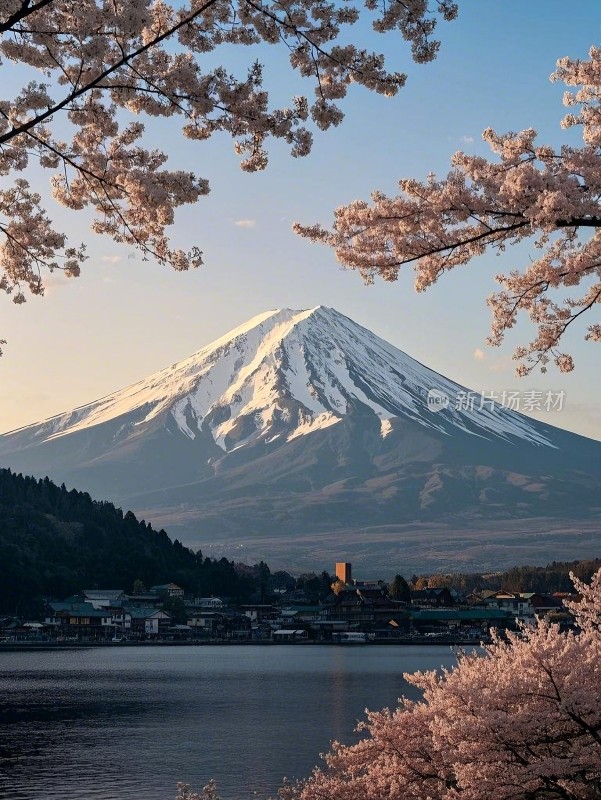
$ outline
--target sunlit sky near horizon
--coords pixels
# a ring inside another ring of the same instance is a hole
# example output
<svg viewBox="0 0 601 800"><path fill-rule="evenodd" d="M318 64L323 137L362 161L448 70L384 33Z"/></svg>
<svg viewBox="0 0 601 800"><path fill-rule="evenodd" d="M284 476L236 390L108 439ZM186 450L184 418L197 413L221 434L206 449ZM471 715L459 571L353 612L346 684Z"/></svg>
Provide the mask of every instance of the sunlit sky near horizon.
<svg viewBox="0 0 601 800"><path fill-rule="evenodd" d="M392 194L400 177L425 178L429 171L445 174L454 151L488 154L480 134L489 125L500 132L535 127L542 143L578 142L577 133L561 131L563 85L548 81L559 56L586 57L590 46L601 42L601 5L595 0L570 4L557 0L507 0L460 0L460 18L437 28L442 45L436 62L419 66L410 61L408 45L396 39L369 36L366 44L389 53L389 65L408 73L408 81L395 99L382 98L354 86L343 106L346 116L340 128L317 134L311 155L293 160L279 141L270 143L271 162L264 174L243 174L230 139L222 135L205 144L186 141L178 133L177 122L148 123L149 142L171 153L169 165L192 170L210 180L212 192L195 206L179 210L171 233L173 245L188 249L196 244L204 253L205 267L183 274L143 260L132 250L90 233L88 216L50 205L50 216L69 233L72 243L86 241L89 257L78 280L50 276L45 298L32 298L20 308L1 297L0 337L8 340L0 366L0 432L11 430L97 399L184 358L260 312L277 307L308 308L321 304L337 309L433 369L474 390L490 392L539 390L566 393L563 411L537 415L555 425L601 440L601 345L583 342L584 326L571 335L566 348L575 356L576 372L565 376L554 370L518 380L511 357L516 344L532 338L533 329L525 318L500 349L485 346L491 318L484 299L496 289L495 274L523 266L531 252L528 247L487 255L447 276L427 293L415 294L410 268L397 283L365 286L357 274L341 269L330 251L302 240L291 231L292 221L330 223L333 208L378 189ZM273 88L273 102L283 104L293 94L313 88L292 76L283 53L264 47L250 56L266 59L266 83ZM227 66L240 71L249 60L248 50L229 48ZM40 188L48 184L50 172L39 174ZM18 84L17 72L5 80ZM2 76L13 67L3 64Z"/></svg>

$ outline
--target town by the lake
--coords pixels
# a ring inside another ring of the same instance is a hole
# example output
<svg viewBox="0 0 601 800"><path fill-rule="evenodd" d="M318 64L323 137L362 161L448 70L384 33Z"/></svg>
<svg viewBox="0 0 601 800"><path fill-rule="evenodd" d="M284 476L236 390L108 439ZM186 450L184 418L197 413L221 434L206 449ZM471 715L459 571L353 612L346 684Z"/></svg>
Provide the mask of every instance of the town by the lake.
<svg viewBox="0 0 601 800"><path fill-rule="evenodd" d="M0 645L184 643L188 644L245 642L366 644L371 643L475 643L488 640L490 629L515 631L517 622L532 623L539 617L569 627L573 620L563 601L577 597L569 592L546 593L534 591L482 590L463 593L451 587L412 588L399 576L391 583L353 579L351 563L340 562L335 565L335 578L328 591L328 574L305 576L306 588L297 588L291 575L279 576L279 585L257 602L236 604L226 597L195 597L173 582L127 592L122 589L83 589L70 597L46 601L43 616L38 619L21 619L6 615L0 619ZM315 589L324 599L315 603Z"/></svg>

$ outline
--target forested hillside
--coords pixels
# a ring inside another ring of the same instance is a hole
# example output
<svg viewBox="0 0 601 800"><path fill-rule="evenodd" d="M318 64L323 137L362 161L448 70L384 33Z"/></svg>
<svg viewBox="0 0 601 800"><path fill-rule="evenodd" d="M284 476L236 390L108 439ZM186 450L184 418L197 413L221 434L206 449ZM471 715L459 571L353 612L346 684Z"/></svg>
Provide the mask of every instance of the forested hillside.
<svg viewBox="0 0 601 800"><path fill-rule="evenodd" d="M573 591L573 583L570 577L571 572L581 581L588 582L601 567L601 558L564 562L555 561L545 566L535 566L529 565L515 566L506 571L485 574L473 573L457 573L435 574L420 576L414 575L411 580L414 587L419 589L427 587L431 588L442 587L454 588L460 592L478 591L488 589L496 591L501 589L514 592L539 592L546 593Z"/></svg>
<svg viewBox="0 0 601 800"><path fill-rule="evenodd" d="M223 594L238 599L250 596L256 588L252 574L239 574L228 559L213 560L182 546L178 540L171 541L164 530L157 531L130 512L125 513L111 503L94 500L86 493L57 486L47 478L40 480L0 469L0 611L19 613L34 609L44 597L62 598L83 588L108 587L131 591L136 579L146 586L174 581L190 592L201 594Z"/></svg>

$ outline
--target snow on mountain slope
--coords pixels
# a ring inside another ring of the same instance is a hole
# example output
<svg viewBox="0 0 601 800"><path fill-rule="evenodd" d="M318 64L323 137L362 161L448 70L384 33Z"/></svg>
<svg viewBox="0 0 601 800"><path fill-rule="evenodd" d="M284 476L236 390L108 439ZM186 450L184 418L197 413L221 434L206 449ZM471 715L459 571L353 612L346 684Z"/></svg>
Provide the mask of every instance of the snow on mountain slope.
<svg viewBox="0 0 601 800"><path fill-rule="evenodd" d="M554 447L543 426L511 411L495 406L456 408L455 398L465 396L467 390L431 370L333 309L320 306L308 311L274 310L257 316L186 359L127 388L82 407L19 431L30 432L35 442L49 441L135 412L134 429L169 413L182 433L191 439L207 431L221 449L229 451L256 440L288 440L338 423L344 415L366 407L381 419L382 436L389 434L393 417L409 418L426 427L448 434L461 431L484 438L519 439L533 444ZM433 412L426 402L431 389L449 397L449 407Z"/></svg>

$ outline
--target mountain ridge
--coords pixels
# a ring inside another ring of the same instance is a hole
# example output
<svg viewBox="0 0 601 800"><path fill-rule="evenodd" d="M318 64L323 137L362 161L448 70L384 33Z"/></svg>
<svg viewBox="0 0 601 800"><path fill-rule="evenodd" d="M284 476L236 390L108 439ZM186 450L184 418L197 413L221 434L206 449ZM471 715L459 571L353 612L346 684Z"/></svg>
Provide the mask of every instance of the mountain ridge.
<svg viewBox="0 0 601 800"><path fill-rule="evenodd" d="M373 398L373 391L356 368L348 370L354 385L355 399L376 409L383 421L400 414L411 416L422 423L442 430L451 417L469 432L474 427L492 434L526 436L548 445L543 434L534 432L529 417L507 411L497 404L496 416L491 416L486 408L471 409L466 406L455 414L453 408L424 416L423 400L404 388L427 376L433 390L470 391L422 364L333 309L319 306L302 311L278 309L260 314L186 358L122 389L74 409L8 432L3 436L10 436L45 426L38 434L49 439L106 422L124 414L139 411L148 405L151 409L141 422L148 422L163 411L170 410L181 432L192 438L197 434L188 424L186 414L187 406L198 420L216 415L214 405L240 405L239 393L265 362L274 355L269 349L270 343L277 342L276 355L297 328L310 318L324 317L348 338L349 324L364 337L363 346L381 362L383 356L373 350L373 343L389 357L403 364L408 375L391 369L395 379L391 385L379 386L379 397ZM307 411L318 415L318 428L337 422L336 416L345 413L341 408L346 397L336 396L336 388L341 386L340 376L330 368L343 365L345 353L336 353L335 343L330 336L328 351L320 366L329 368L330 385L325 387L314 369L304 386L298 379L293 386L290 379L298 374L299 363L290 366L287 352L281 353L279 366L287 383L287 395L304 404ZM257 332L263 333L268 321L267 335L260 338L255 357L241 366L245 353L239 345ZM197 391L202 378L208 378L213 386L216 378L222 383L215 392L207 391L204 404ZM221 366L233 349L242 354L229 373L221 369L217 376L215 366ZM257 401L265 400L267 406L272 397L255 392L253 399L257 411ZM398 389L398 396L385 395L390 389ZM217 440L221 447L223 437L218 435ZM195 391L194 404L189 400ZM351 331L351 339L358 339Z"/></svg>
<svg viewBox="0 0 601 800"><path fill-rule="evenodd" d="M423 533L423 525L454 525L457 530L489 525L497 531L505 518L508 530L520 519L538 520L528 540L553 527L573 528L572 546L578 545L578 527L596 530L601 512L601 443L563 431L500 406L456 408L452 399L470 391L432 370L333 309L318 306L304 311L279 309L262 313L190 356L126 388L68 412L0 436L0 465L55 479L129 507L151 521L156 520L188 544L221 547L233 538L248 547L261 540L282 553L275 563L285 565L286 552L299 559L297 542L311 540L311 551L338 531L350 542L356 530L390 529L386 552L404 546L403 527L411 524L424 538L412 557L443 561L444 542L433 543ZM431 392L450 398L447 408L429 404ZM594 555L582 540L573 558ZM556 555L535 550L527 557L554 560ZM491 567L503 547L501 541L490 557ZM263 551L255 555L274 561L273 553Z"/></svg>

